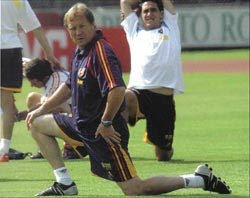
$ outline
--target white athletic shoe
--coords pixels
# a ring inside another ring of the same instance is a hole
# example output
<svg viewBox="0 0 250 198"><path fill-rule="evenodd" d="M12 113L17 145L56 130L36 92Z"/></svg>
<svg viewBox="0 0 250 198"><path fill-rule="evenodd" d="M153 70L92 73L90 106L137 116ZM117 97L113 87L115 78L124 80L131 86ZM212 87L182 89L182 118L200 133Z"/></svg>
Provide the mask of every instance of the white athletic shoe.
<svg viewBox="0 0 250 198"><path fill-rule="evenodd" d="M230 188L226 183L225 181L222 181L220 177L215 176L212 172L212 168L209 168L208 164L204 164L206 165L199 165L196 169L194 174L200 176L204 179L205 186L204 189L205 191L216 192L220 194L231 194L232 192Z"/></svg>

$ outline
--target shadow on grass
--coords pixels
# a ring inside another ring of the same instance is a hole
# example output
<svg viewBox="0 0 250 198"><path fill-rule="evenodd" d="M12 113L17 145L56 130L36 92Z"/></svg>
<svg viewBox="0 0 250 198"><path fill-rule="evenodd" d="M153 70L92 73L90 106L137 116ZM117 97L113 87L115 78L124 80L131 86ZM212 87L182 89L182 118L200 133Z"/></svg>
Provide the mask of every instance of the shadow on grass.
<svg viewBox="0 0 250 198"><path fill-rule="evenodd" d="M175 159L171 160L171 163L182 164L186 164L201 163L217 162L248 162L248 160L240 159L227 159L229 160L225 159L219 160L218 159L214 160L188 160L178 159Z"/></svg>
<svg viewBox="0 0 250 198"><path fill-rule="evenodd" d="M24 163L28 163L32 162L33 163L40 163L47 162L47 160L45 159L25 159L23 160L10 160L13 162L18 162L23 161ZM69 159L63 161L65 162L76 162L89 161L89 158L87 157L83 159Z"/></svg>
<svg viewBox="0 0 250 198"><path fill-rule="evenodd" d="M177 194L179 195L172 195L168 194L164 195L159 195L155 197L166 197L171 198L171 197L175 198L180 197L195 198L200 198L198 197L205 198L215 198L219 197L222 198L220 197L231 198L248 198L248 196L242 195L230 195L216 194L212 194L208 193L210 194L195 194L189 195L187 194L183 195ZM147 197L148 198L151 196Z"/></svg>
<svg viewBox="0 0 250 198"><path fill-rule="evenodd" d="M38 178L30 179L18 178L12 179L14 178L0 178L0 183L3 182L26 182L41 181L49 181L54 182L54 180L50 179L36 179Z"/></svg>
<svg viewBox="0 0 250 198"><path fill-rule="evenodd" d="M162 197L171 198L185 197L188 198L200 198L198 197L205 198L219 198L223 197L228 198L248 198L248 196L236 195L226 195L208 194L204 195L200 194L193 195L195 194L189 195L188 194L182 195L175 195L165 194L163 195L145 196L128 196L131 198L150 198L164 198ZM101 198L116 197L114 198L119 197L123 198L127 196L121 195L92 195L88 194L90 195L81 195L76 197L89 197L89 198L93 197Z"/></svg>
<svg viewBox="0 0 250 198"><path fill-rule="evenodd" d="M186 164L201 163L218 162L247 162L250 160L244 159L230 159L226 160L228 159L216 160L218 159L214 160L192 160L176 159L172 159L171 161L167 161L168 163L179 164ZM132 160L135 161L157 161L157 160L153 158L141 157L132 157ZM166 161L162 161L161 163L166 163Z"/></svg>

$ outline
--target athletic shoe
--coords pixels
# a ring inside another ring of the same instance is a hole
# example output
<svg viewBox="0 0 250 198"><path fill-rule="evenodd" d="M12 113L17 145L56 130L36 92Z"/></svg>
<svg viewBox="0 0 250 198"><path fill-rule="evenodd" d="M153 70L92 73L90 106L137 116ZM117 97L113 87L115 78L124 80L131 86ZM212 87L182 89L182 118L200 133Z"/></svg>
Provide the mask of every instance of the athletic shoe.
<svg viewBox="0 0 250 198"><path fill-rule="evenodd" d="M30 152L24 153L20 151L18 151L12 148L10 148L9 151L8 156L10 161L11 160L20 160L25 159L26 156L30 156L31 154Z"/></svg>
<svg viewBox="0 0 250 198"><path fill-rule="evenodd" d="M53 182L55 183L50 187L41 192L36 194L35 196L56 196L73 195L77 195L78 193L78 191L75 183L73 181L71 185L65 185L57 182Z"/></svg>
<svg viewBox="0 0 250 198"><path fill-rule="evenodd" d="M37 154L33 155L30 156L31 159L43 159L44 158L41 152L39 151L38 150Z"/></svg>
<svg viewBox="0 0 250 198"><path fill-rule="evenodd" d="M231 192L232 192L230 188L225 182L226 181L222 181L220 177L215 176L212 172L212 168L210 168L209 169L208 164L204 164L206 165L200 165L196 168L195 173L195 175L200 176L204 179L205 186L204 189L205 191L216 192L220 194L231 194Z"/></svg>
<svg viewBox="0 0 250 198"><path fill-rule="evenodd" d="M71 146L71 148L65 147L64 147L63 152L62 156L63 154L63 158L64 160L71 159L79 159L80 158L78 154L76 152Z"/></svg>
<svg viewBox="0 0 250 198"><path fill-rule="evenodd" d="M28 112L29 111L24 110L26 111L17 112L15 116L15 122L18 122L26 119Z"/></svg>
<svg viewBox="0 0 250 198"><path fill-rule="evenodd" d="M6 153L2 155L0 155L0 162L8 162L9 160L8 154Z"/></svg>

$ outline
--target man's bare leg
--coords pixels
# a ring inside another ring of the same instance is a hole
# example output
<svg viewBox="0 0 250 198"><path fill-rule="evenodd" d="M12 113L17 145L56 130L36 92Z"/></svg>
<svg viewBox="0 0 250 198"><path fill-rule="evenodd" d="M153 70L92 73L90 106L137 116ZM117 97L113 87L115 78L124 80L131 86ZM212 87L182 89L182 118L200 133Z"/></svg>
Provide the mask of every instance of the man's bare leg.
<svg viewBox="0 0 250 198"><path fill-rule="evenodd" d="M225 182L221 180L221 178L214 175L211 168L206 164L204 165L199 165L194 172L195 173L190 174L173 177L163 176L156 176L143 180L142 181L139 177L135 177L127 181L123 182L119 182L116 184L121 188L125 195L156 195L166 193L180 189L187 188L200 188L206 191L215 192L221 194L231 194L231 189Z"/></svg>
<svg viewBox="0 0 250 198"><path fill-rule="evenodd" d="M1 119L0 134L1 138L0 149L0 155L2 155L9 152L10 144L12 136L14 124L15 117L15 113L16 109L15 108L13 92L4 90L1 90L1 108L2 112Z"/></svg>
<svg viewBox="0 0 250 198"><path fill-rule="evenodd" d="M136 94L132 91L128 89L127 89L125 93L126 109L124 113L125 116L124 116L127 122L130 126L135 126L136 122L137 122L138 118L144 117L144 115L140 112L139 107L138 100Z"/></svg>
<svg viewBox="0 0 250 198"><path fill-rule="evenodd" d="M49 115L44 115L39 117L35 119L31 125L31 126L30 130L33 138L34 138L42 152L44 156L48 161L54 170L55 169L65 166L62 158L60 149L58 144L55 138L56 137L62 138L60 135L59 130L53 118L53 114L47 114Z"/></svg>
<svg viewBox="0 0 250 198"><path fill-rule="evenodd" d="M136 177L130 180L123 182L117 183L118 185L123 191L125 195L156 195L164 193L167 193L176 190L181 189L185 187L184 180L183 178L178 176L176 177L156 176L143 180L142 180L138 177Z"/></svg>
<svg viewBox="0 0 250 198"><path fill-rule="evenodd" d="M52 186L37 194L37 196L41 196L54 195L59 193L63 193L60 195L75 195L79 193L75 184L72 180L63 161L61 153L56 137L63 139L60 134L59 129L54 119L52 114L48 114L39 117L35 119L31 125L30 129L32 136L36 141L43 155L48 161L52 168L56 179L56 182Z"/></svg>

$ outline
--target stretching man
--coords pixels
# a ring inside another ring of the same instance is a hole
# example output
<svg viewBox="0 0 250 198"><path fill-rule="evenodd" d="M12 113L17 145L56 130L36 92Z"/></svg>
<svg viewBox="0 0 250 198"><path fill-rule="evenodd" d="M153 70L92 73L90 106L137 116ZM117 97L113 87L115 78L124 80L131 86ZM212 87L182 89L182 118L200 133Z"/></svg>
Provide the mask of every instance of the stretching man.
<svg viewBox="0 0 250 198"><path fill-rule="evenodd" d="M68 79L69 73L65 70L58 68L53 71L50 64L47 60L43 59L36 58L29 61L24 64L24 74L31 84L33 86L39 88L43 88L43 94L35 92L31 92L27 97L26 102L28 110L29 111L36 108L40 105L52 95L59 87L63 83ZM72 147L65 142L63 152L63 159L78 159L79 157ZM64 113L71 114L71 100L68 101L53 109L53 113ZM31 156L30 155L31 159L36 159L43 158L42 154L39 149L37 154ZM23 116L16 116L20 119L26 118L24 110L17 115L25 115Z"/></svg>
<svg viewBox="0 0 250 198"><path fill-rule="evenodd" d="M153 145L157 161L170 161L173 155L173 143L176 113L175 108L174 93L183 93L183 84L181 64L181 50L179 29L177 23L177 16L175 13L173 5L170 0L143 0L139 1L125 0L121 0L121 10L123 19L122 24L124 28L130 48L131 60L131 68L130 77L127 90L125 95L127 107L124 114L128 122L131 126L135 126L137 119L146 118L146 131L144 135L144 141ZM138 8L133 10L130 8L139 2Z"/></svg>
<svg viewBox="0 0 250 198"><path fill-rule="evenodd" d="M37 194L39 196L72 195L78 195L77 187L69 175L61 156L56 137L61 138L73 145L84 145L89 155L91 167L91 172L95 175L116 182L125 195L149 195L165 193L184 188L204 188L204 190L227 194L231 192L229 188L220 179L213 175L212 171L207 166L203 165L198 166L194 174L173 177L157 176L143 180L137 175L129 154L128 149L129 132L126 121L121 114L125 107L124 97L125 93L125 85L122 77L121 66L116 56L111 47L104 38L101 31L96 30L94 17L90 9L84 3L78 3L69 9L64 18L64 24L72 40L77 46L72 64L72 70L68 81L60 86L54 94L44 103L37 109L28 114L26 120L27 125L30 130L33 137L37 142L45 158L47 159L54 171L56 181L52 186ZM67 100L72 95L72 117L60 114L46 114L54 107Z"/></svg>

